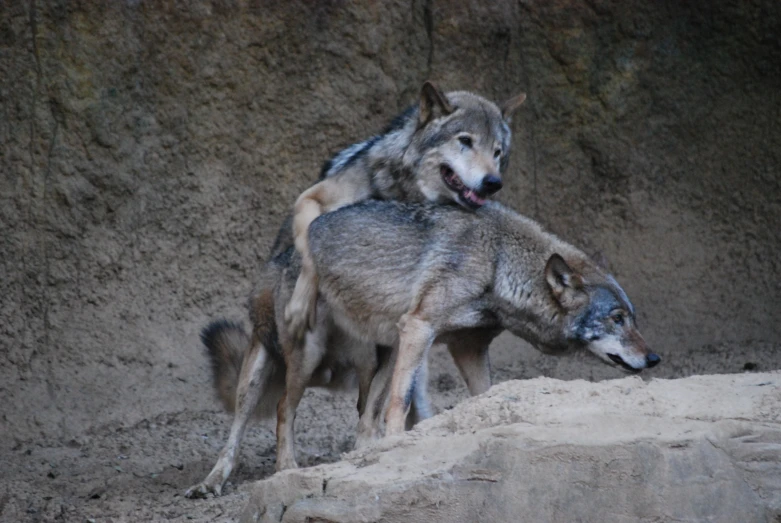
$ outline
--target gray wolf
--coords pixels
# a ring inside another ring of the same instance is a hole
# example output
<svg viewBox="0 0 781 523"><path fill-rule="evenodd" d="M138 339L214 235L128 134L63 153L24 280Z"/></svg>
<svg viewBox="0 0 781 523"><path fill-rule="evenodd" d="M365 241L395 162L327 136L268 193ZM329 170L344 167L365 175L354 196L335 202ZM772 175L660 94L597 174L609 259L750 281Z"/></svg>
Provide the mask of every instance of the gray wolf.
<svg viewBox="0 0 781 523"><path fill-rule="evenodd" d="M316 335L304 342L303 335L308 324L315 325L316 278L307 255L306 230L310 222L320 214L366 198L395 199L441 203L455 202L470 209L476 208L502 187L502 176L507 168L510 149L510 117L526 98L523 93L498 106L480 96L466 92L443 93L427 81L421 90L419 103L398 116L381 134L346 148L324 164L319 182L302 195L295 206L295 215L283 224L250 304L252 335L247 335L235 324L217 322L204 329L202 337L212 360L218 395L228 410L235 413L229 438L214 468L205 480L187 491L187 497L198 497L211 493L218 494L235 464L239 444L247 424L258 404L260 416L270 414L275 401L281 398L278 410L278 469L296 466L291 445L293 414L299 400L295 394L285 394L287 368L308 364L299 360L307 351L300 348L304 344L318 345ZM373 357L366 360L366 349L357 351L362 359L356 376L359 386L359 442L377 433L375 419L379 411L372 400L370 409L365 412L373 376L391 372L387 365L390 348L372 347ZM321 363L308 380L291 389L302 392L305 385L346 386L342 366L354 367L345 349L346 362L338 358ZM293 321L292 329L276 324L277 303L291 303L288 295L293 288L279 287L285 275L304 273L296 287L299 306L287 307L289 318L299 318L306 321ZM410 422L429 415L425 388L418 388ZM294 243L303 254L304 270L290 267L291 254L289 247ZM333 333L319 344L339 337ZM372 399L383 391L375 391Z"/></svg>
<svg viewBox="0 0 781 523"><path fill-rule="evenodd" d="M433 342L446 344L473 396L491 387L488 345L505 328L549 354L585 347L608 363L634 372L657 365L661 359L649 351L635 324L635 309L615 279L581 251L542 230L538 224L492 202L473 214L452 206L422 205L369 201L324 215L313 222L309 235L314 264L320 276L317 322L302 348L283 358L268 350L263 357L244 356L244 361L259 361L254 368L265 370L240 378L238 398L250 412L271 383L285 382L285 396L278 404L278 461L278 469L296 465L292 445L292 423L298 402L306 385L340 386L351 371L358 375L360 417L357 442L378 437L378 420L390 388L390 402L386 418L386 433L402 431L411 408L413 417L427 416L425 393L426 353ZM275 328L282 346L295 347L293 336L286 331L283 311L300 271L300 257L290 249L268 262L277 272L272 297L253 301L254 337ZM190 491L219 493L234 455L222 454L211 476ZM270 316L259 303L275 303L275 327L266 324ZM211 351L219 359L231 352L237 361L244 342L235 344L237 351ZM275 371L286 376L273 378L268 361L276 360ZM236 388L236 372L225 378ZM382 346L399 348L385 354L379 353ZM232 431L229 443L241 438ZM278 347L268 339L266 347ZM286 359L292 363L283 370Z"/></svg>
<svg viewBox="0 0 781 523"><path fill-rule="evenodd" d="M509 122L512 114L525 100L526 95L522 93L499 106L475 94L461 91L444 94L427 81L421 88L420 103L397 117L383 133L347 148L326 163L321 174L321 181L301 194L295 204L293 222L294 243L302 258L302 270L285 314L290 332L300 338L313 323L317 290L317 275L314 270L307 242L308 227L318 216L346 205L371 198L414 202L457 203L469 209L479 208L492 195L502 188L502 175L507 169L511 139Z"/></svg>
<svg viewBox="0 0 781 523"><path fill-rule="evenodd" d="M321 292L334 325L358 340L397 348L386 418L386 435L402 432L420 369L433 342L445 342L452 353L469 353L466 366L462 357L459 367L473 395L490 387L488 343L505 328L545 353L558 353L573 348L583 347L607 363L634 372L657 365L661 358L650 351L637 327L634 308L623 289L609 273L581 251L542 229L537 223L491 201L472 213L449 206L419 205L372 201L326 214L314 221L309 232L309 245Z"/></svg>

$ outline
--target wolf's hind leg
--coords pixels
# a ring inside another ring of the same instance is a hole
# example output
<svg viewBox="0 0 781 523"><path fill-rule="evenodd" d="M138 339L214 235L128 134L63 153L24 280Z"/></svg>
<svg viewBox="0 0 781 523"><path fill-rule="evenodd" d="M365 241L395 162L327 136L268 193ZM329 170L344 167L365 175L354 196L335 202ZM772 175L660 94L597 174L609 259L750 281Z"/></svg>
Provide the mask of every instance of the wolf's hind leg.
<svg viewBox="0 0 781 523"><path fill-rule="evenodd" d="M488 349L492 340L498 335L499 331L491 329L480 329L454 333L446 342L447 347L459 371L467 385L470 395L474 396L486 392L491 386L490 366Z"/></svg>
<svg viewBox="0 0 781 523"><path fill-rule="evenodd" d="M313 330L307 333L303 343L289 339L283 341L290 346L283 348L285 355L287 369L285 391L277 406L277 454L276 471L297 468L294 444L294 425L297 408L302 398L307 385L310 381L314 372L320 364L325 353L328 330L325 322L320 322Z"/></svg>
<svg viewBox="0 0 781 523"><path fill-rule="evenodd" d="M255 409L273 370L273 365L265 348L257 339L253 339L252 347L244 359L242 364L237 391L236 408L228 440L219 455L217 462L204 481L188 489L184 495L189 498L204 498L211 494L219 497L223 486L238 462L239 446L247 425Z"/></svg>
<svg viewBox="0 0 781 523"><path fill-rule="evenodd" d="M359 420L356 431L355 448L359 449L381 436L381 428L382 416L390 384L393 368L392 347L376 346L377 359L367 388L362 381L368 376L359 376L359 400L358 404Z"/></svg>
<svg viewBox="0 0 781 523"><path fill-rule="evenodd" d="M357 410L360 417L366 409L369 396L371 392L372 383L379 369L385 348L371 344L365 350L361 350L359 355L353 359L358 379L358 393ZM353 342L356 344L364 342ZM369 357L372 353L374 357Z"/></svg>

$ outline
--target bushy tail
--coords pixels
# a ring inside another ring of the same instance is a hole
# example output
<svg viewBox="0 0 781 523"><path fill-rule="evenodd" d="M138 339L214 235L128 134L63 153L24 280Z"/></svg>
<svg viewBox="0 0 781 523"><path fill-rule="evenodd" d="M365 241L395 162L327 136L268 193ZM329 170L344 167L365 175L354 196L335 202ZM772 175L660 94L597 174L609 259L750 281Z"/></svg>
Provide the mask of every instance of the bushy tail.
<svg viewBox="0 0 781 523"><path fill-rule="evenodd" d="M236 393L243 361L250 348L251 339L240 324L230 322L226 320L215 320L201 331L201 339L206 348L207 355L211 363L213 383L219 399L228 412L234 413L236 406ZM253 413L256 418L267 418L274 414L277 402L284 392L285 366L269 355L266 360L260 381L257 385L263 389L260 400ZM261 350L267 350L264 346Z"/></svg>
<svg viewBox="0 0 781 523"><path fill-rule="evenodd" d="M201 339L206 348L209 359L211 363L213 382L218 397L227 411L233 413L235 409L236 391L244 355L250 345L250 338L241 325L224 320L218 320L212 322L201 331Z"/></svg>

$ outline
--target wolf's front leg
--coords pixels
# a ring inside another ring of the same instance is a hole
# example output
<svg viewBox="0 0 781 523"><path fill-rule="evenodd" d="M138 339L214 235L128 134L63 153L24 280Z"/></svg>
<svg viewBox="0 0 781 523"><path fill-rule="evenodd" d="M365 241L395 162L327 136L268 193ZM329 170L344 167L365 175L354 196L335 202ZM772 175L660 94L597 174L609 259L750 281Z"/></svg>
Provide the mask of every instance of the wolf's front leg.
<svg viewBox="0 0 781 523"><path fill-rule="evenodd" d="M317 298L318 277L308 253L305 258L302 254L302 267L290 300L285 310L285 320L288 324L290 335L299 340L303 338L307 330L312 328L316 321L315 308Z"/></svg>
<svg viewBox="0 0 781 523"><path fill-rule="evenodd" d="M405 429L410 430L419 422L429 418L433 415L433 409L430 402L428 394L428 364L427 357L424 357L421 362L416 373L411 394L411 404L409 412L406 419Z"/></svg>
<svg viewBox="0 0 781 523"><path fill-rule="evenodd" d="M285 309L285 320L290 335L297 340L303 339L306 330L312 328L316 319L315 315L317 295L317 276L308 243L308 229L310 224L324 212L318 198L320 191L316 191L320 183L301 194L296 203L293 224L294 244L301 257L301 270L291 297Z"/></svg>
<svg viewBox="0 0 781 523"><path fill-rule="evenodd" d="M427 321L413 314L405 314L399 322L400 343L391 384L390 400L386 417L386 435L399 434L405 430L406 420L412 400L412 396L420 376L421 369L425 372L423 363L434 340L435 334L433 326Z"/></svg>
<svg viewBox="0 0 781 523"><path fill-rule="evenodd" d="M310 224L321 215L330 212L346 205L367 199L371 194L370 180L361 169L348 169L320 182L303 192L295 203L293 225L294 244L302 260L302 269L291 297L285 309L285 319L288 331L295 339L302 340L306 331L314 327L316 316L316 306L318 280L308 242L308 233Z"/></svg>

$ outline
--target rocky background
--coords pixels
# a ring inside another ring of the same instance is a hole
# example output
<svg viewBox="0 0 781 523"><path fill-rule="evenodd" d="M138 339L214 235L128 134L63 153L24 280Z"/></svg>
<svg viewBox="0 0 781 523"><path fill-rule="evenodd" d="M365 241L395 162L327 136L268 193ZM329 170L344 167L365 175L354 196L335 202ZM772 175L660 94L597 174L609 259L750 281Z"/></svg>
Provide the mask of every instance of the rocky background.
<svg viewBox="0 0 781 523"><path fill-rule="evenodd" d="M299 192L315 180L322 162L339 148L369 136L415 100L422 81L433 78L443 90L469 89L499 101L525 90L529 97L514 119L513 159L500 199L587 251L602 251L637 308L644 336L664 360L649 376L668 377L781 368L781 21L781 5L768 0L696 1L373 1L53 2L1 0L0 7L0 418L0 478L8 490L0 495L0 516L24 514L34 519L81 513L83 500L110 500L102 513L122 517L110 504L111 489L94 499L80 482L121 485L139 454L158 456L132 472L139 486L173 462L175 475L142 496L148 500L182 491L213 464L229 421L214 401L197 331L212 317L245 318L244 302L278 227ZM354 397L310 393L302 406L299 425L305 464L334 460L351 445ZM504 335L492 352L496 380L536 377L604 379L622 374L580 355L559 359L538 354L518 340ZM436 405L443 410L466 395L448 356L434 352L431 376ZM273 469L273 435L267 426L251 435L244 479L261 477ZM67 455L82 467L70 477L57 470ZM142 430L152 450L128 451L140 437Z"/></svg>

